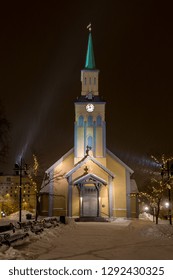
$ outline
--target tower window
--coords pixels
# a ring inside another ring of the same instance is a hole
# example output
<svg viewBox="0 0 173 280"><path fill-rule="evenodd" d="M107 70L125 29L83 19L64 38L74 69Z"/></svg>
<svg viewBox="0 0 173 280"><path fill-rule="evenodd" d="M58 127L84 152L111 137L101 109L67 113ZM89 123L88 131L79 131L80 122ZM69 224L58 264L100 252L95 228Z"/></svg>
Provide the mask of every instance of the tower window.
<svg viewBox="0 0 173 280"><path fill-rule="evenodd" d="M91 84L91 78L90 76L89 80L90 86Z"/></svg>
<svg viewBox="0 0 173 280"><path fill-rule="evenodd" d="M84 120L83 116L79 116L78 121L78 126L83 126L84 124Z"/></svg>
<svg viewBox="0 0 173 280"><path fill-rule="evenodd" d="M96 77L94 77L94 85L96 85Z"/></svg>
<svg viewBox="0 0 173 280"><path fill-rule="evenodd" d="M101 126L102 124L102 120L101 116L97 116L96 122L97 126Z"/></svg>
<svg viewBox="0 0 173 280"><path fill-rule="evenodd" d="M84 79L84 85L86 85L87 81L86 76Z"/></svg>
<svg viewBox="0 0 173 280"><path fill-rule="evenodd" d="M88 126L92 126L93 124L93 117L92 116L88 116Z"/></svg>

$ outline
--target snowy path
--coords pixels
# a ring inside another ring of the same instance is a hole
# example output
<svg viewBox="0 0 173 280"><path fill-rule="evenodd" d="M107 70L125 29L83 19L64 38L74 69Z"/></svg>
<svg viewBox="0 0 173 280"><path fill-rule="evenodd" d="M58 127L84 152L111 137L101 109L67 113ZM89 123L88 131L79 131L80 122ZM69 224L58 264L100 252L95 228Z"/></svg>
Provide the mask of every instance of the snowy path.
<svg viewBox="0 0 173 280"><path fill-rule="evenodd" d="M149 260L150 259L173 259L173 227L167 224L163 225L163 224L157 226L151 222L145 221L137 220L131 222L127 221L123 223L75 223L73 222L68 225L60 225L60 227L50 229L46 229L42 234L36 235L31 233L28 242L22 243L18 243L13 247L0 249L0 259L42 259L56 260L60 259L75 260L93 260L129 259L134 259L138 260L143 259Z"/></svg>
<svg viewBox="0 0 173 280"><path fill-rule="evenodd" d="M155 226L150 222L134 221L130 225L126 224L104 223L78 223L76 227L71 232L65 231L62 237L61 236L53 248L45 254L40 254L39 259L173 259L173 239L167 238L163 238L160 236L153 236L152 226L155 231ZM150 230L148 232L148 226Z"/></svg>

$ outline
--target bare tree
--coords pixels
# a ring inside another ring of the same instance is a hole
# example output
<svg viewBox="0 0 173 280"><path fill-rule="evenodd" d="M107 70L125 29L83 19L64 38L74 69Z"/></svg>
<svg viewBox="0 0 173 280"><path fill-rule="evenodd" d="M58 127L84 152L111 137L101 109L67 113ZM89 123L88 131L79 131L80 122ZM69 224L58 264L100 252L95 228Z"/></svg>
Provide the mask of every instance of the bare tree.
<svg viewBox="0 0 173 280"><path fill-rule="evenodd" d="M150 156L156 164L158 168L158 172L156 174L156 178L152 178L151 180L151 184L148 188L146 192L140 192L139 196L144 200L148 202L156 217L156 224L158 224L158 220L160 212L160 206L162 199L168 196L169 202L169 216L170 224L172 224L172 219L171 212L172 208L171 201L172 178L173 174L173 165L169 164L173 161L173 157L168 157L166 158L164 154L162 154L159 159L154 156Z"/></svg>
<svg viewBox="0 0 173 280"><path fill-rule="evenodd" d="M41 191L51 182L58 181L64 178L64 174L59 174L62 172L58 172L51 177L46 173L43 170L40 166L36 155L34 153L33 156L33 164L29 169L28 176L34 189L35 193L36 204L35 209L35 220L39 219L38 218L39 208L39 200Z"/></svg>
<svg viewBox="0 0 173 280"><path fill-rule="evenodd" d="M36 221L38 217L38 213L39 197L39 193L41 188L41 184L43 176L43 172L41 172L37 158L35 154L33 154L33 165L29 167L28 176L30 180L31 184L34 189L35 195L35 219Z"/></svg>
<svg viewBox="0 0 173 280"><path fill-rule="evenodd" d="M167 193L169 202L169 209L168 207L169 212L168 217L169 215L169 222L171 226L172 224L172 188L173 170L173 156L165 157L165 154L162 154L161 158L159 161L157 157L152 156L153 160L160 166L160 174L162 179L162 183L165 187L167 189Z"/></svg>
<svg viewBox="0 0 173 280"><path fill-rule="evenodd" d="M165 194L166 190L166 186L161 179L160 181L152 178L151 182L151 186L148 187L148 191L146 192L141 192L139 193L139 197L146 202L146 200L152 210L153 214L153 217L155 214L156 220L156 224L158 224L158 222L160 211L161 202Z"/></svg>

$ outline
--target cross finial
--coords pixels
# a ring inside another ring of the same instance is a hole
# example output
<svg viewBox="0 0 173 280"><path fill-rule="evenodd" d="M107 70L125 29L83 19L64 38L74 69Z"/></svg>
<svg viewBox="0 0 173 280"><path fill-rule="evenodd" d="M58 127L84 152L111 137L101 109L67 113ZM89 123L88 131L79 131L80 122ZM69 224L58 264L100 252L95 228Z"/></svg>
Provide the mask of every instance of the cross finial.
<svg viewBox="0 0 173 280"><path fill-rule="evenodd" d="M91 33L92 28L91 27L91 23L89 23L88 27L87 25L87 30L88 28Z"/></svg>
<svg viewBox="0 0 173 280"><path fill-rule="evenodd" d="M89 174L88 173L89 170L87 166L84 168L85 174Z"/></svg>
<svg viewBox="0 0 173 280"><path fill-rule="evenodd" d="M89 151L93 148L87 145L86 148L86 153L87 157L89 155Z"/></svg>

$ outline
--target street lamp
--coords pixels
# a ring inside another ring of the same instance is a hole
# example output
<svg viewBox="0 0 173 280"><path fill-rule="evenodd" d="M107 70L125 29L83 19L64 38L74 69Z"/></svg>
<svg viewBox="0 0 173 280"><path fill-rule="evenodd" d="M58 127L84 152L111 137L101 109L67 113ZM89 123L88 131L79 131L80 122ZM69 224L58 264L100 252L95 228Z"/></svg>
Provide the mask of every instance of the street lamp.
<svg viewBox="0 0 173 280"><path fill-rule="evenodd" d="M165 206L167 210L169 207L169 202L165 202Z"/></svg>
<svg viewBox="0 0 173 280"><path fill-rule="evenodd" d="M166 164L163 164L161 170L162 181L164 181L164 176L167 175L167 184L166 184L168 188L168 201L169 201L167 205L168 207L168 214L170 225L172 225L172 216L171 211L172 211L171 207L172 209L171 200L171 190L170 179L173 175L173 163L170 167L170 160L168 160L170 159L166 160Z"/></svg>
<svg viewBox="0 0 173 280"><path fill-rule="evenodd" d="M23 161L22 157L21 160L20 164L16 163L15 166L14 170L15 170L17 175L19 175L19 222L21 228L22 212L22 179L23 171L26 175L27 173L26 174L27 168L27 164L23 162Z"/></svg>
<svg viewBox="0 0 173 280"><path fill-rule="evenodd" d="M144 207L145 212L147 212L149 209L149 207L147 206Z"/></svg>

